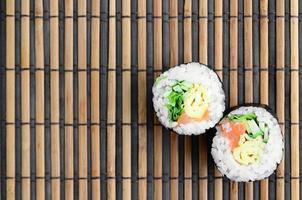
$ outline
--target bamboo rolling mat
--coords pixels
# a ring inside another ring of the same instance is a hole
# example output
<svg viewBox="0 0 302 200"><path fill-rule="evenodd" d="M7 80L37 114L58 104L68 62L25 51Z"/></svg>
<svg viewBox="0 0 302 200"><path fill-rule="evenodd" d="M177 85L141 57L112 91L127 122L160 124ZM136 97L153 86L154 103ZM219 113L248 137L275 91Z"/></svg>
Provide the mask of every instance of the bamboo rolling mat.
<svg viewBox="0 0 302 200"><path fill-rule="evenodd" d="M302 0L227 0L37 0L1 0L0 8L0 199L53 199L192 199L280 199L300 199L302 160L299 153L302 138L299 134L302 104L299 98L302 94L302 77L301 73L302 55L302 41L299 37L302 33ZM210 129L205 135L188 137L180 136L162 127L154 115L152 101L152 86L155 78L162 72L176 65L193 61L200 62L215 70L223 82L226 95L226 108L245 103L267 103L277 114L285 139L284 159L274 174L265 180L248 183L235 183L222 176L215 166L210 153L210 149L214 131Z"/></svg>

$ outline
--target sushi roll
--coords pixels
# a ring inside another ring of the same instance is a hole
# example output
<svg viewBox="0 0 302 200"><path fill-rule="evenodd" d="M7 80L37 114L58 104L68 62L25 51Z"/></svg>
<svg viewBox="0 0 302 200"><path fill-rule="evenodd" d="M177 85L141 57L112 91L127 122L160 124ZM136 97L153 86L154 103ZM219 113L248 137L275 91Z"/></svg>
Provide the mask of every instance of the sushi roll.
<svg viewBox="0 0 302 200"><path fill-rule="evenodd" d="M159 76L156 80L153 86L153 99L154 109L159 120L166 128L170 128L179 134L191 135L195 133L195 135L204 133L208 129L214 127L216 123L218 123L222 116L225 108L225 96L220 79L214 71L205 66L198 63L189 63L187 64L183 64L170 69Z"/></svg>
<svg viewBox="0 0 302 200"><path fill-rule="evenodd" d="M265 107L255 106L242 106L230 112L224 117L216 127L216 135L213 139L211 153L216 164L221 173L225 175L231 180L239 182L245 182L259 180L263 179L271 175L281 161L284 147L283 138L277 119Z"/></svg>

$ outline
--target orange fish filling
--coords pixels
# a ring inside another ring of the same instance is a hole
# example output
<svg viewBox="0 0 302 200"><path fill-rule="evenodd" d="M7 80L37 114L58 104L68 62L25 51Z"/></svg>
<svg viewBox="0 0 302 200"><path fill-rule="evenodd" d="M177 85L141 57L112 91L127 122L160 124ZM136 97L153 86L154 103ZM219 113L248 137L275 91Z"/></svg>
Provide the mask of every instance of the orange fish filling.
<svg viewBox="0 0 302 200"><path fill-rule="evenodd" d="M228 120L221 124L220 123L220 128L223 136L227 138L230 142L230 146L231 150L232 150L240 145L239 144L240 136L245 133L246 129L245 124L240 122L229 122Z"/></svg>
<svg viewBox="0 0 302 200"><path fill-rule="evenodd" d="M201 118L193 118L188 116L185 112L181 114L177 120L178 123L181 124L185 124L195 122L199 122L205 120L207 120L209 118L209 114L208 109Z"/></svg>

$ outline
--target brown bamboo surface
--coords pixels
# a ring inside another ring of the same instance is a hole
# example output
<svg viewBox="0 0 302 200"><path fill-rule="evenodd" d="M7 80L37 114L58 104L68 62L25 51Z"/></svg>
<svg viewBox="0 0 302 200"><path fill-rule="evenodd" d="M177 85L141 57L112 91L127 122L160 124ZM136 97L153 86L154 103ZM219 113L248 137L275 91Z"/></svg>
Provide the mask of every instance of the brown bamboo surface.
<svg viewBox="0 0 302 200"><path fill-rule="evenodd" d="M0 0L0 123L0 200L5 199L137 199L141 200L154 199L218 199L300 199L301 178L300 139L301 94L302 32L302 2L298 0L260 0L254 1L218 0L55 0ZM284 158L274 173L264 180L246 183L237 183L229 180L219 172L211 156L211 144L215 131L211 130L201 136L181 136L161 126L154 112L152 102L152 85L161 72L180 64L194 61L202 63L215 71L222 81L226 96L226 108L246 103L256 103L267 104L277 115L284 138Z"/></svg>

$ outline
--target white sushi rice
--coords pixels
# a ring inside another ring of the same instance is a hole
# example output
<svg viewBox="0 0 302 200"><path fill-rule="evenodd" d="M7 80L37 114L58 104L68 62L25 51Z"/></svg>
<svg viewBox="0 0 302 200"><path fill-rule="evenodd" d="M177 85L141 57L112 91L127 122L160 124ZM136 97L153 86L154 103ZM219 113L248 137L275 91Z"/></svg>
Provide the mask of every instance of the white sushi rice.
<svg viewBox="0 0 302 200"><path fill-rule="evenodd" d="M205 66L198 63L190 63L184 64L174 67L160 75L161 78L166 77L153 85L153 99L154 109L159 120L165 127L172 129L179 134L190 135L195 134L195 135L204 133L208 129L215 126L216 123L220 120L223 115L223 112L225 108L225 96L224 92L222 88L222 84L217 75L214 71ZM171 90L172 85L175 80L181 81L184 80L193 83L198 83L202 85L206 90L206 94L209 98L209 105L208 109L209 115L209 119L204 121L185 124L180 124L169 120L168 115L167 102L168 104L167 96Z"/></svg>
<svg viewBox="0 0 302 200"><path fill-rule="evenodd" d="M217 166L221 173L225 175L230 179L239 182L243 182L259 180L263 179L269 176L273 173L277 166L281 161L284 147L283 138L278 122L267 110L261 107L241 107L229 113L230 114L236 114L255 113L259 122L264 122L268 125L269 129L269 138L267 143L264 148L260 157L260 162L248 165L240 165L234 158L230 148L228 139L220 134L219 128L213 140L211 153Z"/></svg>

